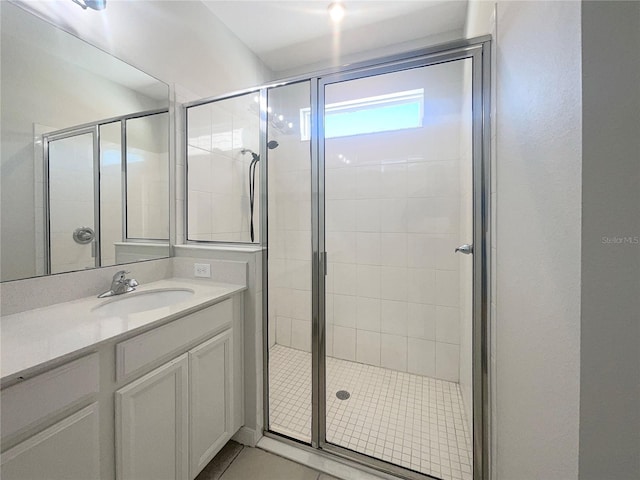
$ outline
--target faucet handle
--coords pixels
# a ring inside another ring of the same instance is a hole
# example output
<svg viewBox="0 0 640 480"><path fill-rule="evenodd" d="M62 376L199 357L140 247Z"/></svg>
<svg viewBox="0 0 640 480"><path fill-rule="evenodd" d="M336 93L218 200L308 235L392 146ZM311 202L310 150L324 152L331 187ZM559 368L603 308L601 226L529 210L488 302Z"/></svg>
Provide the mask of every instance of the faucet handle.
<svg viewBox="0 0 640 480"><path fill-rule="evenodd" d="M126 275L130 273L130 271L121 270L121 271L116 272L116 274L114 274L113 279L114 282L119 281L124 281L126 276Z"/></svg>

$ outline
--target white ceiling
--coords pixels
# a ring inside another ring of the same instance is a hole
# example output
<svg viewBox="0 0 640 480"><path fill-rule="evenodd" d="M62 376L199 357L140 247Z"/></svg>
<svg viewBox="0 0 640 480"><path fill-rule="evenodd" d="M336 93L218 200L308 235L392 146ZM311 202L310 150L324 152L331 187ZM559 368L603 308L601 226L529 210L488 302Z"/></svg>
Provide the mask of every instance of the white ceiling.
<svg viewBox="0 0 640 480"><path fill-rule="evenodd" d="M280 1L236 1L202 0L205 5L238 37L275 72L289 71L304 65L323 64L334 64L355 54L367 51L387 48L391 45L410 42L427 38L438 38L448 33L459 37L462 33L466 17L467 1L458 0L432 1L421 0L405 1L388 0L384 1L346 0L342 2L346 9L346 15L337 30L330 20L328 14L328 6L332 0Z"/></svg>

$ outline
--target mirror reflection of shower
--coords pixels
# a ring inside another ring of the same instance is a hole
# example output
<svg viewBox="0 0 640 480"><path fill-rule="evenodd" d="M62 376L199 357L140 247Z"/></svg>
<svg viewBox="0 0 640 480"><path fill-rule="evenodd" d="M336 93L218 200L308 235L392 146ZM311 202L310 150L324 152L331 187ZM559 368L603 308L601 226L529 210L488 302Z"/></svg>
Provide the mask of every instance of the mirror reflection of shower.
<svg viewBox="0 0 640 480"><path fill-rule="evenodd" d="M247 148L243 148L239 153L244 154L249 153L253 156L249 166L249 193L250 215L250 234L251 242L254 242L254 203L255 181L255 173L257 165L260 159L260 155ZM267 148L272 150L278 147L278 142L274 140L267 142Z"/></svg>

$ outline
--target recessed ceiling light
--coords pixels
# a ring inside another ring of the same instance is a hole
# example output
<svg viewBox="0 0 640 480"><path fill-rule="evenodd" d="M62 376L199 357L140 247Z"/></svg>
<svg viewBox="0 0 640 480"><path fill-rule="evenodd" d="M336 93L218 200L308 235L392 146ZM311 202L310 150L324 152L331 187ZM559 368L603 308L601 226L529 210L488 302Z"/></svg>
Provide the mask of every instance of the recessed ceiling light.
<svg viewBox="0 0 640 480"><path fill-rule="evenodd" d="M344 18L345 14L345 9L344 5L340 2L332 2L328 8L329 14L331 18L334 23L338 23Z"/></svg>

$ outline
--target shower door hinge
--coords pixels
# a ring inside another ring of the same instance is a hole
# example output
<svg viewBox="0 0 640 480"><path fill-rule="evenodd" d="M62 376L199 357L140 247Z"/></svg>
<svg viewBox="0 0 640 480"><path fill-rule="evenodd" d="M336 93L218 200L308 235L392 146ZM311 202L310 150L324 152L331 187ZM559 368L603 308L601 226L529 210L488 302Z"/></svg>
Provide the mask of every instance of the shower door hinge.
<svg viewBox="0 0 640 480"><path fill-rule="evenodd" d="M322 269L324 273L325 277L327 275L328 271L328 264L327 257L327 253L326 251L324 252L320 252L320 258L322 265Z"/></svg>

